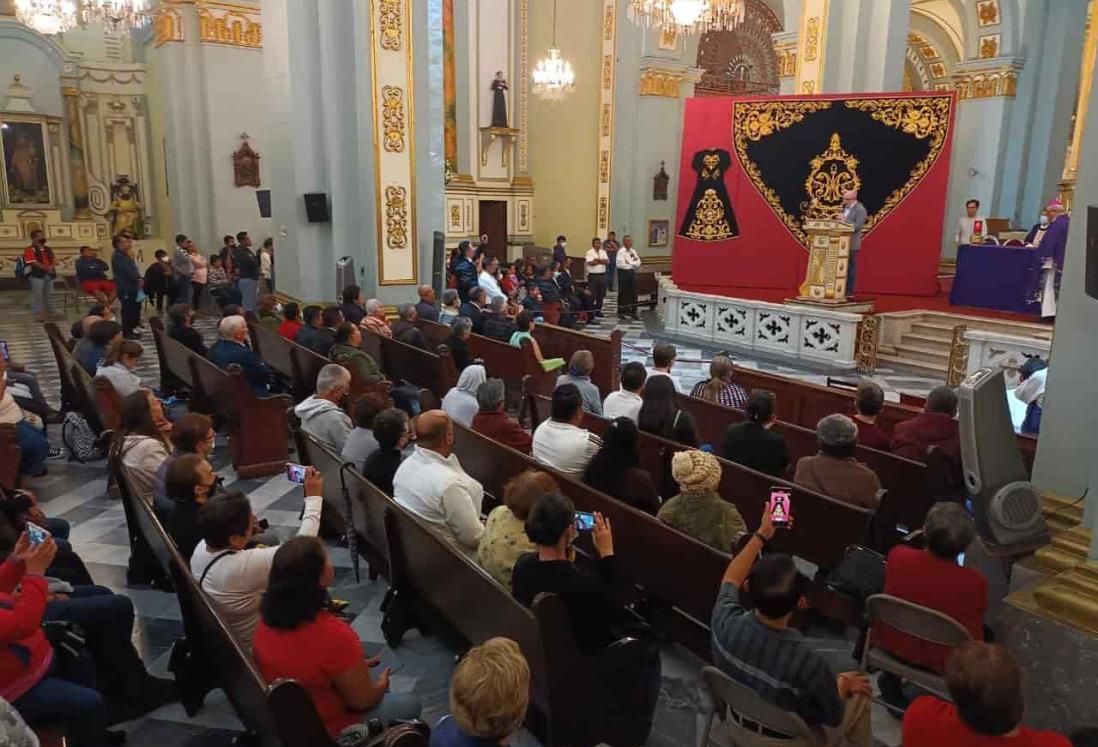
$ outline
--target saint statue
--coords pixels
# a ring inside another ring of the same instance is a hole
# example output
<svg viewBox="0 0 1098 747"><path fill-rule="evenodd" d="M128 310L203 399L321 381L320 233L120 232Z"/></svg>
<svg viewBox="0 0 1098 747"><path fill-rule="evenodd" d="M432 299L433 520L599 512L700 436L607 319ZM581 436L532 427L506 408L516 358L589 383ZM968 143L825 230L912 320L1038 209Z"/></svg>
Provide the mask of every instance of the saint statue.
<svg viewBox="0 0 1098 747"><path fill-rule="evenodd" d="M491 89L493 92L493 105L492 112L491 127L496 128L508 128L508 117L506 100L504 92L508 90L508 85L502 71L497 71L495 78L492 82Z"/></svg>
<svg viewBox="0 0 1098 747"><path fill-rule="evenodd" d="M123 176L118 179L113 190L114 198L108 210L112 223L112 235L116 236L126 230L136 237L142 236L141 215L142 206L137 197L134 185L130 183L128 178Z"/></svg>

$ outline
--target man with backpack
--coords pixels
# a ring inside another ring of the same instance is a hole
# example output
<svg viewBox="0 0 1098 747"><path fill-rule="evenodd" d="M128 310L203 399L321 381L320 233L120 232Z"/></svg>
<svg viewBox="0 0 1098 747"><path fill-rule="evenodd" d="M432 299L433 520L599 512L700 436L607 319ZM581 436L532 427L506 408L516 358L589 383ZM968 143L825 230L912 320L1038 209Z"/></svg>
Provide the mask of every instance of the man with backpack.
<svg viewBox="0 0 1098 747"><path fill-rule="evenodd" d="M29 278L32 295L32 312L36 320L40 322L49 321L49 305L53 281L56 277L56 271L53 251L45 244L45 233L40 229L36 229L31 232L32 244L23 252L23 272Z"/></svg>

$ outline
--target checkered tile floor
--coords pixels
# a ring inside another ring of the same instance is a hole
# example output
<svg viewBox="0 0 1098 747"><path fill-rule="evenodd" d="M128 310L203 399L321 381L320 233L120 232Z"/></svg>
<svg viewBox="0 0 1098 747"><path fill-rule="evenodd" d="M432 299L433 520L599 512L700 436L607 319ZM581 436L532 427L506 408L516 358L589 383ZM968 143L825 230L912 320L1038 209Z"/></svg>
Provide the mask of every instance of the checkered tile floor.
<svg viewBox="0 0 1098 747"><path fill-rule="evenodd" d="M131 597L139 614L134 633L135 643L152 672L164 677L171 645L183 632L175 596L147 588L126 586L127 537L121 504L105 495L107 472L104 462L86 465L51 459L48 475L32 481L47 514L68 519L73 524L72 541L97 581ZM347 549L332 545L330 550L337 574L333 596L349 600L354 627L370 653L381 652L401 670L391 679L394 691L414 691L424 703L423 719L432 724L445 713L455 654L435 638L424 638L412 630L397 651L388 651L381 633L379 605L385 591L384 582L355 582ZM229 745L241 726L223 694L214 692L196 717L190 720L178 704L171 704L124 726L130 734L129 744L164 747ZM689 745L697 742L707 707L699 680L699 662L677 649L667 649L663 657L663 686L649 745ZM60 389L53 358L44 332L31 319L27 292L0 292L0 338L9 342L13 357L38 374L46 397L55 409L59 404ZM239 480L233 471L221 437L211 461L228 488L247 492L256 512L287 537L296 530L301 502L300 490L281 476L255 480ZM622 323L629 348L623 351L623 359L651 362L647 354L661 333L650 312L642 322ZM691 344L679 346L680 363L675 374L686 387L705 377L704 365L685 361L710 357L714 352ZM159 372L150 332L146 330L141 341L147 347L138 372L148 386L159 386ZM881 744L899 744L897 722L874 710L874 726ZM588 331L607 335L618 320L612 296L606 303L607 317ZM216 321L201 318L196 325L212 343ZM518 747L538 744L532 736L524 732L511 741ZM740 360L740 364L786 370L768 363ZM59 446L58 426L50 426L50 439ZM69 322L58 322L65 330L78 311L72 308Z"/></svg>

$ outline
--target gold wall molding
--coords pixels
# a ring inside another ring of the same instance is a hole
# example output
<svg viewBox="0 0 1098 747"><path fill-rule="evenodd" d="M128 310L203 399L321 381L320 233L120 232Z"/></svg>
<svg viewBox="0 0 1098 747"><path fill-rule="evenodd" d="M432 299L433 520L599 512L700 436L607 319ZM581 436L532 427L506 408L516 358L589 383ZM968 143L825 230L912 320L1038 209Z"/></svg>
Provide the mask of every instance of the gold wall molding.
<svg viewBox="0 0 1098 747"><path fill-rule="evenodd" d="M822 90L826 58L828 25L830 5L830 0L804 0L794 62L795 76L794 93L813 94Z"/></svg>
<svg viewBox="0 0 1098 747"><path fill-rule="evenodd" d="M614 119L614 90L616 67L616 40L618 4L617 0L603 0L601 50L602 59L600 80L599 105L600 118L597 123L598 143L596 219L596 235L605 238L609 230L610 222L610 204L611 198Z"/></svg>
<svg viewBox="0 0 1098 747"><path fill-rule="evenodd" d="M519 72L518 101L519 107L518 128L520 132L518 136L518 158L517 169L519 173L524 175L528 173L528 131L527 127L528 117L529 60L528 41L528 0L520 0L519 9Z"/></svg>
<svg viewBox="0 0 1098 747"><path fill-rule="evenodd" d="M788 48L776 49L779 77L795 77L797 70L797 56L796 47Z"/></svg>
<svg viewBox="0 0 1098 747"><path fill-rule="evenodd" d="M167 43L184 41L182 15L175 9L162 5L156 11L153 22L154 38L154 46L159 47Z"/></svg>
<svg viewBox="0 0 1098 747"><path fill-rule="evenodd" d="M1019 71L1015 66L1006 66L992 69L956 71L953 76L953 84L960 100L991 98L1003 97L1012 98L1016 96Z"/></svg>
<svg viewBox="0 0 1098 747"><path fill-rule="evenodd" d="M993 59L999 55L1001 42L1001 34L998 33L994 34L990 34L979 37L978 46L978 57L981 59Z"/></svg>
<svg viewBox="0 0 1098 747"><path fill-rule="evenodd" d="M402 153L405 149L405 119L403 99L404 95L402 90L396 86L384 85L382 91L383 111L382 115L384 131L384 149L389 152Z"/></svg>
<svg viewBox="0 0 1098 747"><path fill-rule="evenodd" d="M814 17L807 20L805 32L806 34L804 48L804 58L806 62L812 62L818 59L819 54L820 36L820 18Z"/></svg>
<svg viewBox="0 0 1098 747"><path fill-rule="evenodd" d="M198 7L199 34L201 42L253 49L261 49L263 40L259 9L249 10L242 10L242 6L205 2Z"/></svg>
<svg viewBox="0 0 1098 747"><path fill-rule="evenodd" d="M998 0L978 0L977 5L977 19L980 28L1001 24L1001 17Z"/></svg>
<svg viewBox="0 0 1098 747"><path fill-rule="evenodd" d="M681 71L653 68L641 69L639 84L639 95L644 96L652 96L672 98L680 98L680 84L687 79L687 74Z"/></svg>
<svg viewBox="0 0 1098 747"><path fill-rule="evenodd" d="M415 158L415 115L411 0L369 0L371 75L373 114L373 153L374 163L376 243L379 285L410 285L418 282L418 257Z"/></svg>

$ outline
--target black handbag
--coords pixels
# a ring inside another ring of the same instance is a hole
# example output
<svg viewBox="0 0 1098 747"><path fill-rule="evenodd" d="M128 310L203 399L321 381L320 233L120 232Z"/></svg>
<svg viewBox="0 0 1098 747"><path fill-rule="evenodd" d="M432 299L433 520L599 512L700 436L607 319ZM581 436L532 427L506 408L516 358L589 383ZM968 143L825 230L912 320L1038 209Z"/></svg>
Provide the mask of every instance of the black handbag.
<svg viewBox="0 0 1098 747"><path fill-rule="evenodd" d="M55 654L61 659L62 665L74 663L80 659L87 643L86 634L78 623L62 620L43 622L41 627Z"/></svg>
<svg viewBox="0 0 1098 747"><path fill-rule="evenodd" d="M871 596L882 592L884 588L885 574L885 556L871 549L856 544L847 548L842 559L827 574L825 584L833 590L863 603Z"/></svg>

